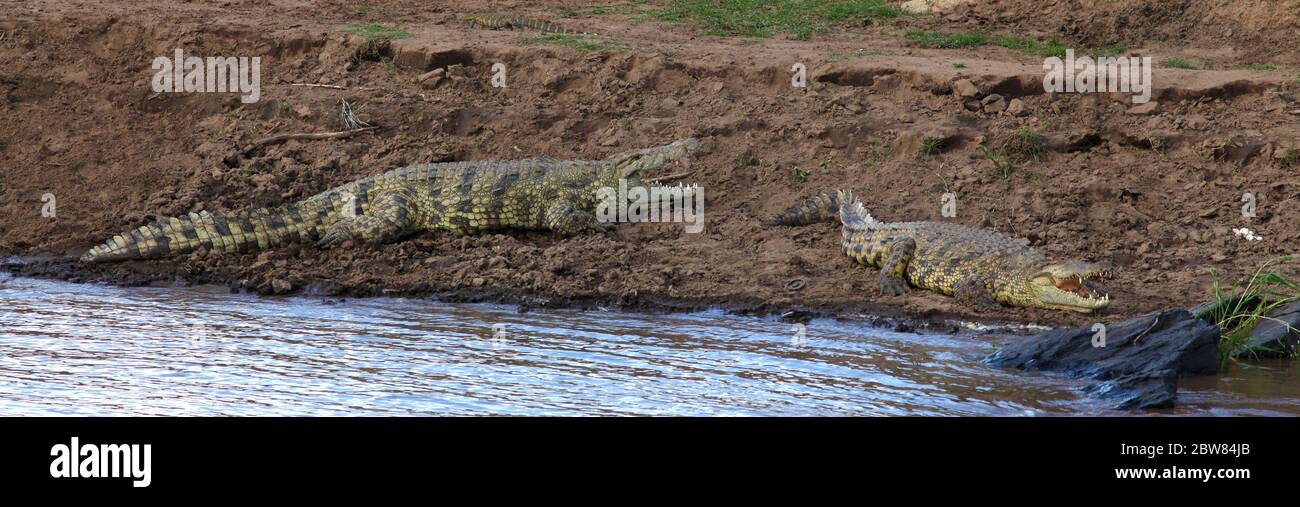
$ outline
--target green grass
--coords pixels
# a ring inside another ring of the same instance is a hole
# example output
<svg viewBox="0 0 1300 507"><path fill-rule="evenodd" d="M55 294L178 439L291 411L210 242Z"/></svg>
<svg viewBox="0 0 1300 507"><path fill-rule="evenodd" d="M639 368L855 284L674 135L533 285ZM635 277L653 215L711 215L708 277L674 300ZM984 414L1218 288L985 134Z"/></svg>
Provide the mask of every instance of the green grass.
<svg viewBox="0 0 1300 507"><path fill-rule="evenodd" d="M1236 282L1229 288L1224 288L1220 277L1215 274L1212 305L1196 316L1215 324L1220 330L1219 354L1220 370L1225 369L1240 356L1253 356L1255 352L1249 347L1248 340L1256 325L1267 318L1267 314L1276 308L1300 300L1300 284L1281 269L1281 265L1291 261L1290 256L1268 260L1248 278ZM1294 355L1296 351L1283 351ZM1294 269L1290 274L1294 277Z"/></svg>
<svg viewBox="0 0 1300 507"><path fill-rule="evenodd" d="M906 33L906 38L922 48L946 48L977 47L987 45L1003 47L1042 57L1057 57L1064 58L1069 47L1056 37L1046 41L1040 41L1033 38L1005 36L993 37L977 32L966 32L951 34L944 34L932 31L913 30ZM1123 54L1128 48L1122 41L1096 48L1077 49L1075 54L1082 54L1094 57L1113 57Z"/></svg>
<svg viewBox="0 0 1300 507"><path fill-rule="evenodd" d="M1006 149L1011 155L1022 161L1029 160L1042 161L1046 159L1047 155L1046 145L1043 136L1036 130L1028 126L1019 128Z"/></svg>
<svg viewBox="0 0 1300 507"><path fill-rule="evenodd" d="M998 46L1020 51L1038 56L1047 57L1056 57L1065 58L1068 47L1055 36L1046 42L1027 37L998 37L991 40L991 44Z"/></svg>
<svg viewBox="0 0 1300 507"><path fill-rule="evenodd" d="M932 156L937 154L942 151L946 144L943 138L927 136L923 138L919 147L918 152L920 155L927 156Z"/></svg>
<svg viewBox="0 0 1300 507"><path fill-rule="evenodd" d="M1092 49L1089 53L1093 58L1108 57L1115 57L1124 53L1127 48L1126 44L1122 42L1119 42Z"/></svg>
<svg viewBox="0 0 1300 507"><path fill-rule="evenodd" d="M1300 160L1300 149L1294 148L1286 150L1281 160L1282 167L1290 167L1296 165Z"/></svg>
<svg viewBox="0 0 1300 507"><path fill-rule="evenodd" d="M777 33L791 34L800 39L806 39L814 33L827 32L834 23L866 19L889 19L903 15L904 11L900 6L881 0L673 0L652 15L660 21L689 23L702 27L707 34L725 36L742 36L764 38Z"/></svg>
<svg viewBox="0 0 1300 507"><path fill-rule="evenodd" d="M590 51L617 51L623 49L623 46L610 43L604 43L591 41L580 35L566 34L548 34L542 36L527 38L521 41L526 44L548 44L573 48L583 52Z"/></svg>
<svg viewBox="0 0 1300 507"><path fill-rule="evenodd" d="M386 39L399 39L411 37L412 34L406 30L388 26L378 23L362 23L349 26L343 31L361 35L367 42L375 40Z"/></svg>
<svg viewBox="0 0 1300 507"><path fill-rule="evenodd" d="M879 166L889 160L892 156L888 148L882 143L878 141L873 141L866 146L863 158L872 166Z"/></svg>
<svg viewBox="0 0 1300 507"><path fill-rule="evenodd" d="M950 34L944 34L934 31L912 30L906 33L905 37L910 41L923 48L942 48L947 49L982 46L987 43L989 39L987 35L976 32L965 32Z"/></svg>
<svg viewBox="0 0 1300 507"><path fill-rule="evenodd" d="M1008 159L1006 147L1001 149L996 155L987 145L981 144L978 148L995 166L998 171L1004 179L1008 178L1012 169L1014 168Z"/></svg>
<svg viewBox="0 0 1300 507"><path fill-rule="evenodd" d="M737 156L733 161L733 166L737 169L750 166L755 166L761 164L761 159L750 150L747 150L737 155Z"/></svg>
<svg viewBox="0 0 1300 507"><path fill-rule="evenodd" d="M1186 59L1177 57L1168 57L1161 65L1162 67L1167 68L1190 69L1196 69L1195 65L1190 61Z"/></svg>
<svg viewBox="0 0 1300 507"><path fill-rule="evenodd" d="M647 0L636 0L632 2L603 5L598 5L579 7L561 7L557 10L561 15L570 17L587 16L618 15L634 15L643 14Z"/></svg>
<svg viewBox="0 0 1300 507"><path fill-rule="evenodd" d="M957 63L952 63L953 68L957 69L961 69L966 68L966 64L965 63L955 62Z"/></svg>
<svg viewBox="0 0 1300 507"><path fill-rule="evenodd" d="M1266 64L1251 64L1247 66L1244 69L1253 72L1272 72L1277 70L1277 66Z"/></svg>

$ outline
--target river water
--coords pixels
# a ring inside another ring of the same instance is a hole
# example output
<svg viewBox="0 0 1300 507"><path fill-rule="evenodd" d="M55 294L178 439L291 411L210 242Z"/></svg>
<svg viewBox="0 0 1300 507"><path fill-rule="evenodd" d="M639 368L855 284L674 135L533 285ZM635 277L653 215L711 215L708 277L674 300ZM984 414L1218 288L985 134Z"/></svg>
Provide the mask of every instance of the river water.
<svg viewBox="0 0 1300 507"><path fill-rule="evenodd" d="M224 288L120 288L37 279L0 279L0 415L968 415L1031 416L1117 413L1081 393L1083 382L1052 375L1027 374L993 369L980 362L997 340L973 332L954 335L901 333L827 319L812 320L798 339L794 326L774 319L736 316L717 311L665 316L608 311L541 310L519 313L515 307L393 298L339 300L307 297L272 298L230 293ZM1300 414L1300 373L1295 362L1275 362L1264 367L1236 368L1231 375L1184 380L1178 409L1145 414L1258 415Z"/></svg>

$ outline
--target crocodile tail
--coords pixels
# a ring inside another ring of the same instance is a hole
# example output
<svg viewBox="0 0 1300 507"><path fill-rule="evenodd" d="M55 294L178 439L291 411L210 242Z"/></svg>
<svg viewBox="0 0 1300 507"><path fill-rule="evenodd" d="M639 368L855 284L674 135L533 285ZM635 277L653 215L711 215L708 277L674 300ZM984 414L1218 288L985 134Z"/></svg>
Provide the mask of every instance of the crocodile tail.
<svg viewBox="0 0 1300 507"><path fill-rule="evenodd" d="M122 233L91 249L80 258L85 262L98 262L137 259L161 258L191 253L202 248L218 253L238 252L243 253L295 243L306 239L315 240L321 236L317 229L325 224L327 212L310 212L289 207L270 209L258 209L225 214L214 214L206 211L165 219Z"/></svg>
<svg viewBox="0 0 1300 507"><path fill-rule="evenodd" d="M509 28L509 23L504 19L487 16L465 16L464 21L471 26L475 26L488 29L494 29Z"/></svg>
<svg viewBox="0 0 1300 507"><path fill-rule="evenodd" d="M522 17L513 17L506 22L511 28L524 29L531 29L540 31L546 33L557 33L561 34L566 33L565 30L557 25L543 21Z"/></svg>
<svg viewBox="0 0 1300 507"><path fill-rule="evenodd" d="M761 222L763 225L772 226L778 225L791 226L800 226L816 223L833 221L840 210L840 196L838 191L828 190L819 193L772 217Z"/></svg>
<svg viewBox="0 0 1300 507"><path fill-rule="evenodd" d="M872 217L863 204L855 197L851 191L845 190L837 190L838 210L839 218L845 228L855 230L864 230L876 227L879 223L876 219Z"/></svg>
<svg viewBox="0 0 1300 507"><path fill-rule="evenodd" d="M582 32L573 32L553 23L524 17L511 17L507 18L487 16L465 16L465 20L469 25L489 29L534 29L545 33L562 34L573 34L590 35Z"/></svg>

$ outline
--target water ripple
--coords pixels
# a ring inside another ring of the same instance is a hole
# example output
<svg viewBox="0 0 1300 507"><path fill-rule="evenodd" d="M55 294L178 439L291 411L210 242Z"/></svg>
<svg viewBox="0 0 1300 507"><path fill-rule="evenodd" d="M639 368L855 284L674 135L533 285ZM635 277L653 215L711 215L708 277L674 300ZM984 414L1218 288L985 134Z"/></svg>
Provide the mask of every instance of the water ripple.
<svg viewBox="0 0 1300 507"><path fill-rule="evenodd" d="M15 278L0 285L0 415L745 415L1017 415L1103 412L1098 403L1081 397L1079 381L993 370L978 361L991 347L979 337L902 334L828 320L808 324L805 346L792 343L792 327L775 320L732 316L717 312L662 316L598 311L535 311L522 314L503 306L446 304L404 299L370 299L339 302L309 298L260 298L217 289L117 288ZM1213 386L1193 393L1193 399L1210 404L1221 398ZM1242 412L1255 413L1276 409L1243 402ZM494 325L507 332L494 339Z"/></svg>

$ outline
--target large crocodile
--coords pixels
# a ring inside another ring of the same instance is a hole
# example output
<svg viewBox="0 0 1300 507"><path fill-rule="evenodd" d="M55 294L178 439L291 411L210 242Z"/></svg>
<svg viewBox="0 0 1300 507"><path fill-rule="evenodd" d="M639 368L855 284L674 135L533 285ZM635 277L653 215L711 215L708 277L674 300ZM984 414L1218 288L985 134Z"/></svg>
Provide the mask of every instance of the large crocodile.
<svg viewBox="0 0 1300 507"><path fill-rule="evenodd" d="M618 188L621 179L630 187L641 185L641 175L666 163L685 158L699 146L695 139L683 139L664 146L624 152L599 161L539 159L508 161L471 161L412 165L348 183L286 206L221 213L200 212L162 220L113 237L85 253L80 259L88 262L167 257L205 249L214 253L252 251L312 240L322 247L334 247L349 242L385 243L419 230L447 230L461 235L496 229L551 230L566 236L604 229L608 225L597 220L598 191L602 188Z"/></svg>
<svg viewBox="0 0 1300 507"><path fill-rule="evenodd" d="M1106 265L1078 261L1054 262L1028 246L996 232L943 222L917 222L885 223L874 219L850 191L823 192L763 222L764 225L802 225L833 220L837 214L842 225L841 249L844 253L862 264L881 268L880 289L884 295L900 295L906 292L908 284L954 296L965 303L988 307L1000 303L1011 306L1063 309L1087 313L1106 307L1110 302L1109 296L1095 291L1087 282L1111 275Z"/></svg>

